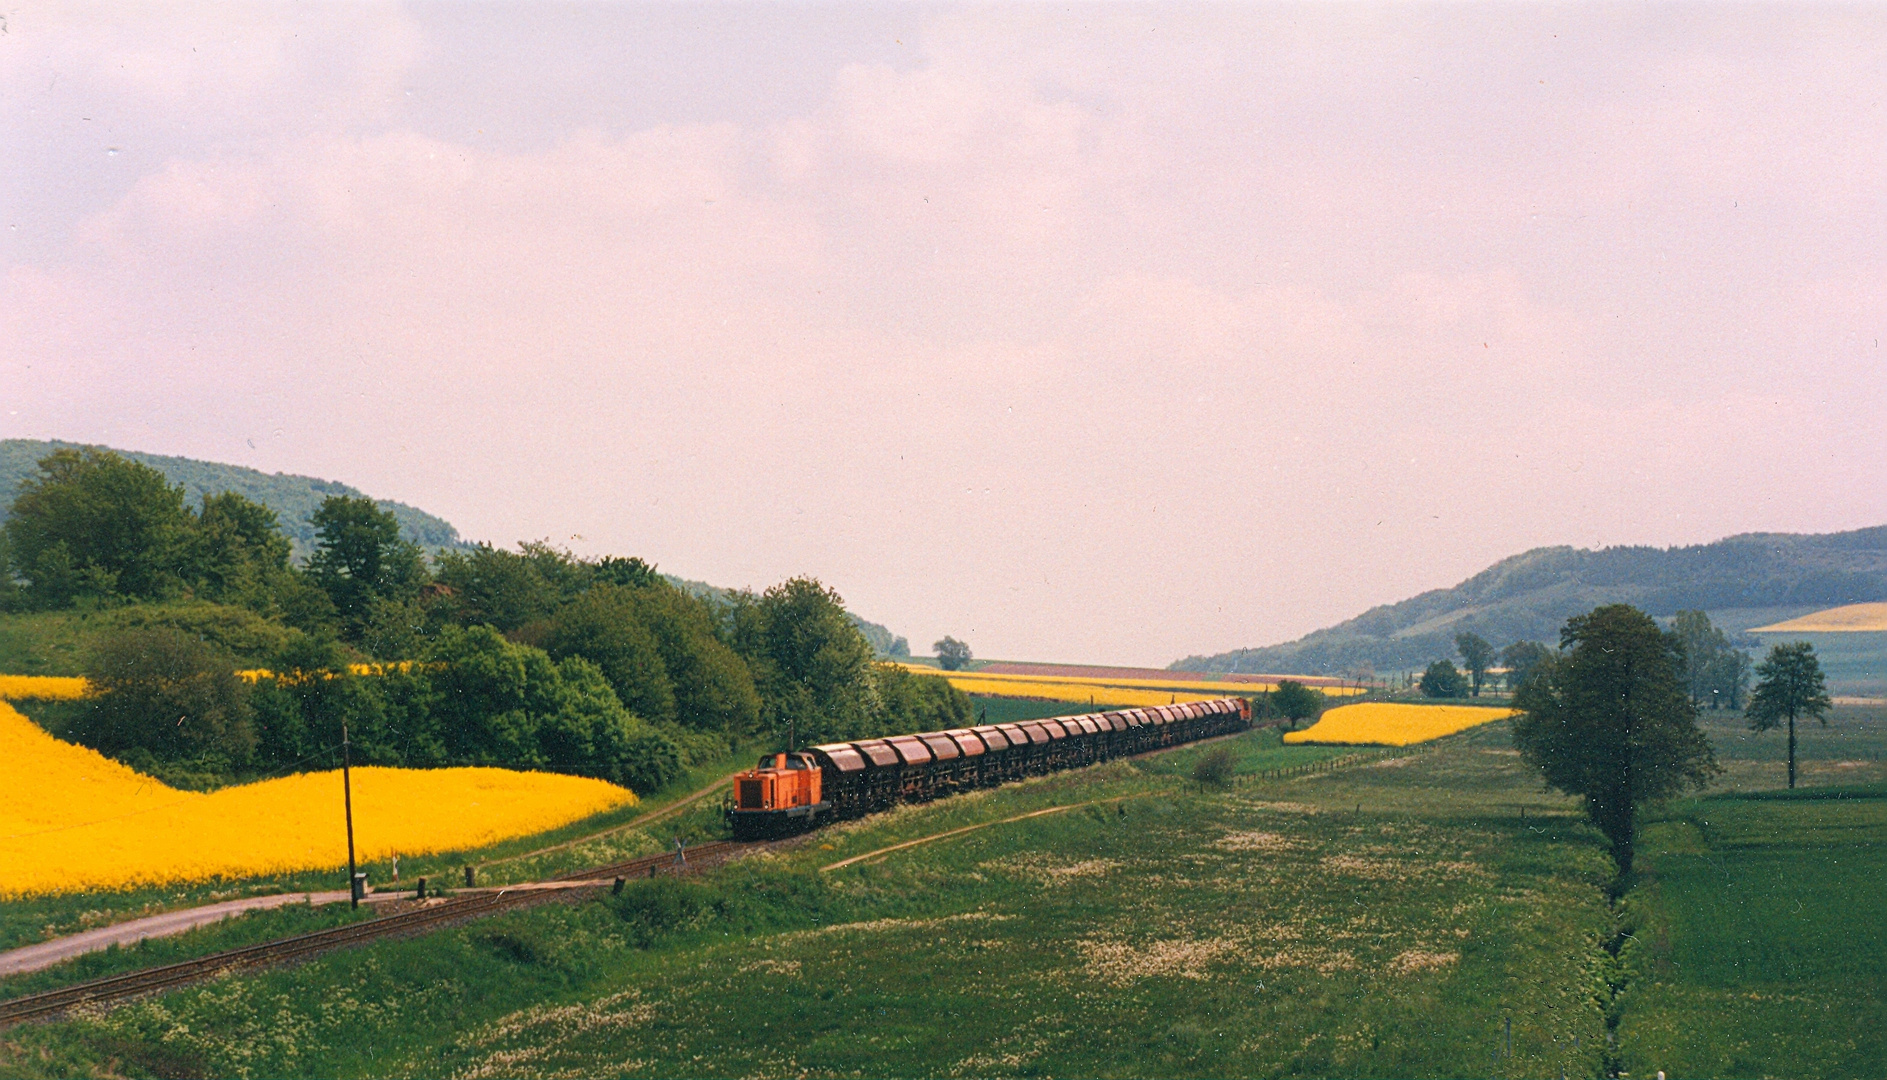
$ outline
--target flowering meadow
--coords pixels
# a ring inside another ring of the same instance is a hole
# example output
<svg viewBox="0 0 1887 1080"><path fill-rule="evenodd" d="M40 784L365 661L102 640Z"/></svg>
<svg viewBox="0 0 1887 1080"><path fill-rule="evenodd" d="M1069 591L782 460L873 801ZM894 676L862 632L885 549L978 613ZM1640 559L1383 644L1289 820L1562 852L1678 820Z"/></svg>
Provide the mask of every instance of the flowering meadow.
<svg viewBox="0 0 1887 1080"><path fill-rule="evenodd" d="M1325 712L1317 722L1305 730L1286 733L1282 738L1285 743L1315 743L1405 746L1429 741L1512 716L1517 709L1367 702L1335 708Z"/></svg>
<svg viewBox="0 0 1887 1080"><path fill-rule="evenodd" d="M55 739L4 702L0 702L0 896L11 897L291 872L339 866L347 861L339 770L289 776L204 794L175 790L84 747ZM406 769L364 767L353 770L353 807L357 846L362 860L472 848L542 831L636 800L634 793L603 781L563 775L488 768Z"/></svg>

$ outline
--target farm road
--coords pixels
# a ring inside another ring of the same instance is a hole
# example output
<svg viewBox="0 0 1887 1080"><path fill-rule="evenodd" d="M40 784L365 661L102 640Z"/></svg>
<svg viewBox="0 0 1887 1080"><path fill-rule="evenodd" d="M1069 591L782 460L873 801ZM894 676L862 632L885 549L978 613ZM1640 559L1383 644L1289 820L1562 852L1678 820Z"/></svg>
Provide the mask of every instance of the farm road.
<svg viewBox="0 0 1887 1080"><path fill-rule="evenodd" d="M144 939L174 935L248 911L268 909L302 903L319 905L347 901L348 893L343 890L328 892L303 892L251 897L165 913L116 924L0 953L0 977L36 971L84 954L105 949L113 945L128 946ZM369 894L368 901L400 899L406 894Z"/></svg>

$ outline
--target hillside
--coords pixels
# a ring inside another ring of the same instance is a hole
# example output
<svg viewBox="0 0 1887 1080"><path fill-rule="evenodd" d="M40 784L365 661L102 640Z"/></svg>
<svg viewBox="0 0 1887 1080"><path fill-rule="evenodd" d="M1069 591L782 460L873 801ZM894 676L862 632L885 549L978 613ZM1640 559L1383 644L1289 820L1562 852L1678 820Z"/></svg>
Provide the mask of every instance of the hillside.
<svg viewBox="0 0 1887 1080"><path fill-rule="evenodd" d="M1745 534L1702 545L1663 549L1638 546L1594 550L1565 547L1540 548L1505 559L1452 588L1432 590L1287 643L1182 659L1172 668L1191 671L1341 673L1366 664L1379 671L1409 670L1454 653L1454 635L1471 629L1499 647L1527 638L1555 644L1565 619L1601 604L1625 601L1663 618L1685 609L1708 610L1718 622L1738 631L1821 608L1887 599L1887 525L1835 534Z"/></svg>
<svg viewBox="0 0 1887 1080"><path fill-rule="evenodd" d="M186 491L186 502L194 506L206 495L234 491L277 512L283 533L290 539L296 560L304 559L315 550L316 532L308 520L326 498L337 495L364 497L364 493L345 484L311 477L280 473L269 474L253 469L219 463L115 449L115 453L153 468ZM85 448L80 444L52 441L15 439L0 441L0 522L13 503L20 482L37 473L37 462L58 448ZM391 511L400 522L405 538L431 551L465 546L454 525L411 506L388 500L375 500L382 509Z"/></svg>

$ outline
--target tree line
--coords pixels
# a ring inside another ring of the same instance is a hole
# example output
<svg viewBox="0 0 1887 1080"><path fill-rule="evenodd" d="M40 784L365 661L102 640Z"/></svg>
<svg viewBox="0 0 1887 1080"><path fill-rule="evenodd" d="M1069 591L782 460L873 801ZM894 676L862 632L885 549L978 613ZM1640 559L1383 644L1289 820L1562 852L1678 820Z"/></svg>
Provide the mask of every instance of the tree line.
<svg viewBox="0 0 1887 1080"><path fill-rule="evenodd" d="M1692 610L1677 612L1668 632L1680 657L1679 679L1694 707L1739 710L1744 707L1752 670L1750 655L1732 646L1726 632L1712 624L1705 612ZM1432 698L1480 697L1482 690L1493 687L1496 664L1508 693L1515 693L1536 667L1553 656L1553 650L1539 641L1519 640L1499 650L1475 632L1462 632L1455 637L1456 650L1463 664L1458 668L1449 657L1430 662L1416 683L1422 695Z"/></svg>
<svg viewBox="0 0 1887 1080"><path fill-rule="evenodd" d="M274 646L260 659L268 674L244 679L231 652L159 615L96 640L85 669L96 690L61 732L138 766L222 778L328 766L345 724L357 761L390 766L493 765L596 776L646 791L672 781L687 763L719 757L741 740L794 738L799 744L967 724L968 697L938 679L880 663L837 593L808 577L711 599L688 594L637 558L582 559L544 543L523 543L515 552L484 545L431 557L401 535L397 519L367 498L333 495L310 517L319 541L305 565L295 565L274 512L236 493L207 496L194 508L154 470L107 451L61 449L41 460L38 474L22 483L0 540L0 603L13 610L149 606L194 612L205 605L238 610L272 629Z"/></svg>

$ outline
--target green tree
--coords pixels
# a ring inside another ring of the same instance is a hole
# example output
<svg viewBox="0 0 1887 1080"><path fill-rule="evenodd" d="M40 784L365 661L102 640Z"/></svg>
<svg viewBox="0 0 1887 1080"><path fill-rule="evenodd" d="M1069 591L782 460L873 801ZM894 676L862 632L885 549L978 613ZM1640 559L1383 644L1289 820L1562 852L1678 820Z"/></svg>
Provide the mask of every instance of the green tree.
<svg viewBox="0 0 1887 1080"><path fill-rule="evenodd" d="M442 736L448 763L552 770L597 777L645 791L665 785L679 774L679 750L663 733L624 710L600 668L579 656L557 662L540 649L507 641L492 626L444 627L433 644L427 669L433 701L432 720Z"/></svg>
<svg viewBox="0 0 1887 1080"><path fill-rule="evenodd" d="M1748 679L1749 659L1747 655L1733 648L1723 630L1713 625L1705 612L1697 609L1676 612L1670 632L1683 651L1682 676L1693 704L1700 706L1738 708Z"/></svg>
<svg viewBox="0 0 1887 1080"><path fill-rule="evenodd" d="M1538 641L1522 640L1508 645L1501 653L1501 664L1506 670L1504 679L1509 693L1515 693L1528 677L1541 664L1553 658L1553 651Z"/></svg>
<svg viewBox="0 0 1887 1080"><path fill-rule="evenodd" d="M872 690L873 649L843 608L843 598L814 579L801 576L776 585L757 597L747 592L734 596L733 623L734 647L746 658L761 692L763 724L784 741L800 745L884 734Z"/></svg>
<svg viewBox="0 0 1887 1080"><path fill-rule="evenodd" d="M754 679L745 661L718 636L718 621L713 607L659 577L644 586L629 590L636 616L651 632L674 692L676 721L685 728L737 737L753 732L759 724L760 701Z"/></svg>
<svg viewBox="0 0 1887 1080"><path fill-rule="evenodd" d="M1704 786L1719 770L1681 679L1681 650L1648 615L1628 605L1610 605L1570 619L1562 630L1561 655L1542 664L1522 686L1514 703L1523 711L1513 720L1513 739L1524 760L1541 771L1548 786L1582 798L1589 818L1609 840L1621 880L1631 872L1637 809L1663 801L1689 786Z"/></svg>
<svg viewBox="0 0 1887 1080"><path fill-rule="evenodd" d="M1752 661L1748 653L1738 649L1730 648L1719 653L1705 673L1711 709L1724 708L1739 710L1744 707L1744 696L1748 689L1751 675Z"/></svg>
<svg viewBox="0 0 1887 1080"><path fill-rule="evenodd" d="M426 582L424 559L418 546L402 539L397 518L366 497L330 496L309 520L318 530L317 550L307 564L310 576L329 596L350 639L359 640L371 619L376 601L404 602L415 597Z"/></svg>
<svg viewBox="0 0 1887 1080"><path fill-rule="evenodd" d="M141 750L162 763L192 762L221 773L248 765L256 744L245 687L228 656L218 653L200 639L168 627L110 632L98 641L84 673L92 689L69 733L78 741L114 757Z"/></svg>
<svg viewBox="0 0 1887 1080"><path fill-rule="evenodd" d="M752 675L742 658L718 637L716 614L706 602L689 595L659 577L650 576L639 587L600 583L560 610L550 623L543 643L552 656L584 656L599 666L627 708L651 721L673 721L691 730L738 737L755 729L761 706Z"/></svg>
<svg viewBox="0 0 1887 1080"><path fill-rule="evenodd" d="M882 663L872 666L875 695L883 715L883 728L894 733L910 733L966 727L972 723L972 711L969 696L939 676L917 674L897 664Z"/></svg>
<svg viewBox="0 0 1887 1080"><path fill-rule="evenodd" d="M1281 679L1268 696L1269 708L1287 720L1293 730L1298 723L1316 718L1326 706L1326 699L1324 694L1295 680Z"/></svg>
<svg viewBox="0 0 1887 1080"><path fill-rule="evenodd" d="M599 585L558 611L544 639L544 647L553 658L582 657L597 665L623 704L634 714L653 723L673 722L679 717L675 689L664 659L662 645L642 617L635 590L611 585Z"/></svg>
<svg viewBox="0 0 1887 1080"><path fill-rule="evenodd" d="M176 570L194 522L183 504L183 489L170 487L159 472L109 451L61 449L38 461L38 474L22 481L4 528L12 569L25 580L28 602L41 607L64 607L80 597L160 598L174 593L182 583Z"/></svg>
<svg viewBox="0 0 1887 1080"><path fill-rule="evenodd" d="M449 591L438 606L448 618L462 625L489 624L506 633L551 618L558 608L592 584L593 568L545 542L524 542L515 553L481 543L470 550L441 553L434 566L433 579Z"/></svg>
<svg viewBox="0 0 1887 1080"><path fill-rule="evenodd" d="M1487 672L1494 662L1496 654L1490 643L1473 632L1462 632L1456 636L1457 650L1462 657L1469 676L1471 696L1478 697L1486 678Z"/></svg>
<svg viewBox="0 0 1887 1080"><path fill-rule="evenodd" d="M233 491L205 496L189 535L187 576L203 597L219 602L240 604L260 610L270 609L292 572L289 561L292 545L280 529L276 512Z"/></svg>
<svg viewBox="0 0 1887 1080"><path fill-rule="evenodd" d="M941 668L948 671L954 671L964 669L973 657L968 645L949 635L934 643L933 648Z"/></svg>
<svg viewBox="0 0 1887 1080"><path fill-rule="evenodd" d="M1796 719L1813 717L1826 727L1826 714L1832 705L1819 662L1809 642L1775 645L1757 670L1758 682L1752 694L1746 714L1752 730L1763 733L1786 722L1788 730L1788 788L1794 788L1796 777Z"/></svg>
<svg viewBox="0 0 1887 1080"><path fill-rule="evenodd" d="M1424 696L1431 698L1458 698L1464 696L1467 689L1467 682L1451 661L1443 659L1432 663L1426 668L1419 681L1419 689Z"/></svg>

